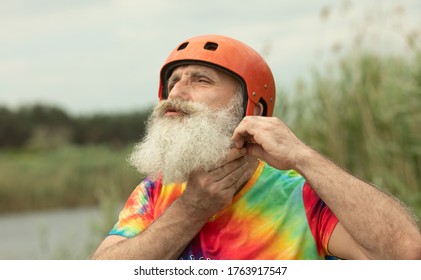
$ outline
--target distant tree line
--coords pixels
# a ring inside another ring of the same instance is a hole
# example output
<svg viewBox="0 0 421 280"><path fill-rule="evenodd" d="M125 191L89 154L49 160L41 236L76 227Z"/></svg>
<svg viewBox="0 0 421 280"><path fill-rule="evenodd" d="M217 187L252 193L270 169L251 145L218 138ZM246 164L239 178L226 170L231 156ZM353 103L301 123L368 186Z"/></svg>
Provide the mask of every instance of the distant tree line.
<svg viewBox="0 0 421 280"><path fill-rule="evenodd" d="M109 145L118 148L136 142L144 135L144 124L151 110L145 110L137 112L105 114L99 114L76 116L71 116L62 109L54 106L44 105L36 104L38 105L25 106L12 110L4 106L0 106L0 148L20 148L24 147L37 148L49 148L64 144L86 145L103 144Z"/></svg>

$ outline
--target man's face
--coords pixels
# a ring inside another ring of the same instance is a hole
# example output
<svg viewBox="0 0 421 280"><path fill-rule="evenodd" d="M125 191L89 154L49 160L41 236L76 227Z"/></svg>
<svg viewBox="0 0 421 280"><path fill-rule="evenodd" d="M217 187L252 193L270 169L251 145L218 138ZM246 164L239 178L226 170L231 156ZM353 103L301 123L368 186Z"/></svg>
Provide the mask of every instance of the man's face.
<svg viewBox="0 0 421 280"><path fill-rule="evenodd" d="M235 128L241 120L243 115L242 100L239 83L228 75L208 67L193 65L178 67L170 77L168 99L160 102L148 120L147 127L147 133L144 139L136 145L129 159L130 163L137 168L139 172L154 179L162 176L166 182L184 182L193 171L199 168L210 170L219 166L224 160L231 146L230 139Z"/></svg>
<svg viewBox="0 0 421 280"><path fill-rule="evenodd" d="M203 103L214 109L219 109L224 107L228 104L235 94L239 93L240 87L239 82L229 75L217 69L200 65L186 65L175 68L168 80L168 86L167 90L168 94L168 99L173 99L178 98L183 100ZM169 112L168 115L174 114L177 112Z"/></svg>

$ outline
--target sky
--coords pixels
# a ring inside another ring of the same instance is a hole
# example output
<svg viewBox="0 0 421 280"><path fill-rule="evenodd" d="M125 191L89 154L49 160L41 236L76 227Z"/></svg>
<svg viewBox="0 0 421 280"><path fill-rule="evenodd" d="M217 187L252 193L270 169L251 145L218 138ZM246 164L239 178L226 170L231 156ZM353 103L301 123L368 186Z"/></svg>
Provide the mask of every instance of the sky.
<svg viewBox="0 0 421 280"><path fill-rule="evenodd" d="M16 107L36 103L42 103L57 106L72 114L110 113L145 109L156 103L160 68L172 49L187 38L204 34L220 34L235 38L251 46L263 55L272 69L278 89L292 89L298 79L305 79L310 73L312 67L322 68L337 56L353 48L356 36L362 33L367 40L366 45L380 52L394 52L400 54L406 53L405 36L415 33L421 27L421 0L415 0L353 0L295 0L291 1L269 0L246 0L236 1L222 0L204 1L182 0L60 0L0 0L0 106Z"/></svg>

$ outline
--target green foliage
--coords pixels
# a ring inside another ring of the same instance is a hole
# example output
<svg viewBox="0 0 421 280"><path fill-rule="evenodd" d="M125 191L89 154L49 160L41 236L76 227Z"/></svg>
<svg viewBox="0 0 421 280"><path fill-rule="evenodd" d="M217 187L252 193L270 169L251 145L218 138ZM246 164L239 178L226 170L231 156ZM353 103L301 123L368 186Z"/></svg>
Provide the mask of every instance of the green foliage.
<svg viewBox="0 0 421 280"><path fill-rule="evenodd" d="M140 140L144 133L144 124L150 112L147 109L146 111L123 114L113 115L99 114L91 116L82 116L77 119L74 132L74 142L77 144L95 144L102 143L116 147L121 147Z"/></svg>
<svg viewBox="0 0 421 280"><path fill-rule="evenodd" d="M107 199L111 199L120 203L125 200L142 178L128 164L125 159L130 152L129 148L116 150L106 146L86 146L80 147L65 145L58 148L49 150L1 150L0 155L0 212L34 209L56 208L71 207L103 203Z"/></svg>
<svg viewBox="0 0 421 280"><path fill-rule="evenodd" d="M296 134L305 142L347 169L353 174L376 185L407 203L421 218L421 145L421 52L415 53L408 61L400 57L386 57L371 53L360 53L356 52L345 56L333 67L332 72L323 73L314 70L310 83L300 82L293 93L283 92L279 98L278 116L286 121Z"/></svg>
<svg viewBox="0 0 421 280"><path fill-rule="evenodd" d="M137 141L144 135L144 124L151 110L146 110L137 112L114 114L100 114L74 117L69 115L59 108L46 105L34 105L32 106L25 106L13 111L4 107L0 107L0 148L5 147L23 148L28 147L34 149L47 149L57 147L63 144L70 143L79 145L100 144L104 144L119 148Z"/></svg>

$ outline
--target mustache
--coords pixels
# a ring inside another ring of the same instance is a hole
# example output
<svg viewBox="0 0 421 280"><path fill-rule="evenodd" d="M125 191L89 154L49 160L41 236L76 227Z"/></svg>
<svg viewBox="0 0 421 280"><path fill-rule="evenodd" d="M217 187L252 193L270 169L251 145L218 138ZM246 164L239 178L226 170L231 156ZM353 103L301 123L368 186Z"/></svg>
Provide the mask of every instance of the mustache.
<svg viewBox="0 0 421 280"><path fill-rule="evenodd" d="M186 115L193 115L198 113L202 111L204 105L200 104L196 102L188 101L180 99L166 99L159 102L154 111L154 115L160 117L164 116L168 111L172 111L181 112Z"/></svg>

